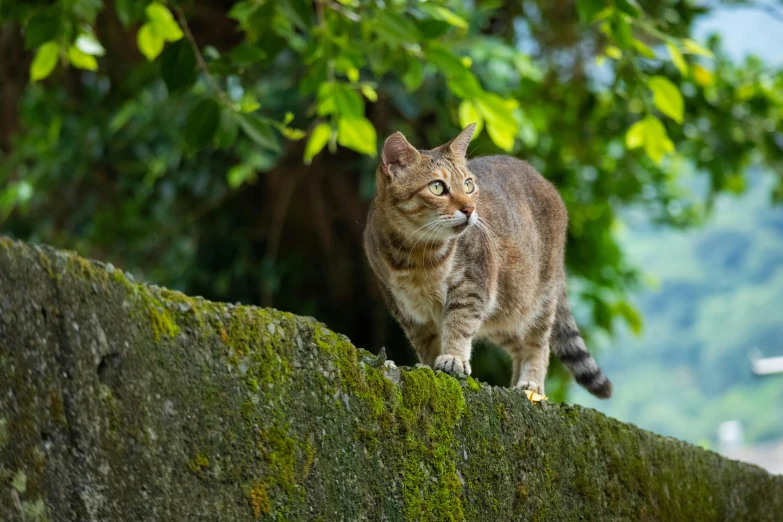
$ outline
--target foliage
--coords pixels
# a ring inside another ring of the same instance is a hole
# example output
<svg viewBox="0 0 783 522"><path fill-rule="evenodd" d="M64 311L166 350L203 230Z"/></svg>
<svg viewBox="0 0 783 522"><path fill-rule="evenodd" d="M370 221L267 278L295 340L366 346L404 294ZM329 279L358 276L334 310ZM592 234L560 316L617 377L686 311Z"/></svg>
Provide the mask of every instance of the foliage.
<svg viewBox="0 0 783 522"><path fill-rule="evenodd" d="M755 160L780 170L783 78L755 60L736 65L724 56L715 38L705 47L691 40L692 24L709 9L688 2L616 0L496 2L411 1L291 0L200 2L61 0L2 4L0 51L8 59L2 74L9 99L0 131L0 214L4 231L108 258L152 280L216 299L259 303L316 315L367 347L403 346L400 333L390 322L361 256L361 226L373 188L377 149L385 136L399 129L422 148L443 143L471 120L480 124L471 154L508 153L527 159L558 186L571 212L568 264L579 296L592 310L584 325L611 332L619 319L641 328L638 312L628 303L628 292L639 286L639 272L626 260L615 236L621 208L639 205L655 221L682 227L699 222L716 192L743 190L744 169ZM689 167L708 175L710 190L704 201L689 194L679 175Z"/></svg>

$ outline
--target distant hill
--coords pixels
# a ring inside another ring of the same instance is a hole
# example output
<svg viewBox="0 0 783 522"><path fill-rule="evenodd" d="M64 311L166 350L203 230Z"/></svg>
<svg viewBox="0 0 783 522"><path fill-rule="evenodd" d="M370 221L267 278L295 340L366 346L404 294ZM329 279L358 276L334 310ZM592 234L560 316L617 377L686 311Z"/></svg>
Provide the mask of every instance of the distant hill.
<svg viewBox="0 0 783 522"><path fill-rule="evenodd" d="M598 344L600 363L615 383L615 396L608 402L599 402L574 386L569 399L656 432L715 447L718 425L725 420L741 420L747 443L783 439L783 375L756 377L751 372L748 354L756 348L766 356L783 355L783 207L770 205L770 177L752 176L747 192L740 196L722 196L717 200L708 224L699 229L683 231L660 229L643 222L635 223L631 219L623 233L623 242L632 261L659 282L656 286L637 296L636 301L645 319L645 329L639 338L623 331L613 340Z"/></svg>

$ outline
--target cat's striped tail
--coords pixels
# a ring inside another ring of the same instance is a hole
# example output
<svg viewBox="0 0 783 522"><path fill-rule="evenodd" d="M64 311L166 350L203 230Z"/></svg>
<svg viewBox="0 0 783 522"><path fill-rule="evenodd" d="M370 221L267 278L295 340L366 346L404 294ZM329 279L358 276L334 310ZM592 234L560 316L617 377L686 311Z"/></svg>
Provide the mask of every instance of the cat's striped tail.
<svg viewBox="0 0 783 522"><path fill-rule="evenodd" d="M564 284L559 297L550 342L551 349L573 376L577 382L595 396L604 399L610 398L612 391L612 384L603 373L592 356L588 352L571 311L568 302Z"/></svg>

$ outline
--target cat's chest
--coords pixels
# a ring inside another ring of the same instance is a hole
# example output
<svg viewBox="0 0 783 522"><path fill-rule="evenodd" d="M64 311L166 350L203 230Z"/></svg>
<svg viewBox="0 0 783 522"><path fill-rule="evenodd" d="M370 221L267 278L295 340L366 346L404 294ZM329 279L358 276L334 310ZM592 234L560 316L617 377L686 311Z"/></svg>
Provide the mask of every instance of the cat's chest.
<svg viewBox="0 0 783 522"><path fill-rule="evenodd" d="M431 273L424 276L420 274L401 274L394 277L392 281L391 290L400 311L413 321L421 324L431 322L440 323L446 292L445 278L441 278L439 274Z"/></svg>

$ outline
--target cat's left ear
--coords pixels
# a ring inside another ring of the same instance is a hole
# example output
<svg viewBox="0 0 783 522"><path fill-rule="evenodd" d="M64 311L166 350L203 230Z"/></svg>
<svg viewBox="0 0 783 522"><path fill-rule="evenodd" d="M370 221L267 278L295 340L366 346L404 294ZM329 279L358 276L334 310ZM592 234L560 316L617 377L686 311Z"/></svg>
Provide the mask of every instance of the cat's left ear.
<svg viewBox="0 0 783 522"><path fill-rule="evenodd" d="M472 123L462 130L458 136L448 143L448 149L454 156L460 159L464 159L467 153L467 149L472 139L476 125L475 123Z"/></svg>

